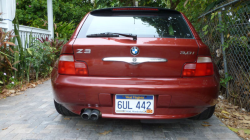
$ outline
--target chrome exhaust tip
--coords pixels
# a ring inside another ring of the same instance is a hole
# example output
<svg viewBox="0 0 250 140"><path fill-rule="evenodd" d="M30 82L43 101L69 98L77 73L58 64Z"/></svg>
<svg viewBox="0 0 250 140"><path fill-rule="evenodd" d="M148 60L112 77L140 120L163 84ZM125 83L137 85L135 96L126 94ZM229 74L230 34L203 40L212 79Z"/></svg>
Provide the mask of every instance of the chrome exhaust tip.
<svg viewBox="0 0 250 140"><path fill-rule="evenodd" d="M82 112L81 117L85 120L89 120L91 112L91 110L89 109L85 109L83 113Z"/></svg>
<svg viewBox="0 0 250 140"><path fill-rule="evenodd" d="M90 117L90 120L94 121L98 120L100 115L100 111L98 110L92 110Z"/></svg>

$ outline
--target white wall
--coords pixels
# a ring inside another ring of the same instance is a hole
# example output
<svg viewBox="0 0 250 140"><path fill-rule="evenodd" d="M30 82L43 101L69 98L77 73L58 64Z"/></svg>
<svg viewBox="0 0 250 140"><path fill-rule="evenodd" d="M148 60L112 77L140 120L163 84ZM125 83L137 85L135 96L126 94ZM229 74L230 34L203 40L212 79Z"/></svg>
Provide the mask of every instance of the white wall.
<svg viewBox="0 0 250 140"><path fill-rule="evenodd" d="M0 13L2 13L2 0L0 0ZM1 17L1 16L0 15L0 17Z"/></svg>
<svg viewBox="0 0 250 140"><path fill-rule="evenodd" d="M0 0L0 13L2 13L2 16L1 14L0 18L4 18L4 13L2 12L4 12L3 8L4 10L3 3L4 5L3 0ZM0 21L0 27L6 30L7 30L7 23L4 21Z"/></svg>

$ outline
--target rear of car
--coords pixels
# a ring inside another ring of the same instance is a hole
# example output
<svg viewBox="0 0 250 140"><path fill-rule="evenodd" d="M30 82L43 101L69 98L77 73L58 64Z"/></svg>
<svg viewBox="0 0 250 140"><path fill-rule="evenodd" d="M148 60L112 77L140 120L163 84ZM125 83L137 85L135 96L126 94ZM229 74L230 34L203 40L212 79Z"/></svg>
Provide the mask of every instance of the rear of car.
<svg viewBox="0 0 250 140"><path fill-rule="evenodd" d="M99 117L106 118L139 119L178 119L183 118L208 119L213 113L219 90L219 75L216 67L212 62L210 53L208 48L201 40L193 27L186 17L180 12L173 10L159 8L143 7L138 8L132 7L126 7L124 8L110 8L93 11L87 14L80 23L69 42L62 48L61 55L52 72L51 79L53 87L56 108L59 113L65 115L79 114L85 119L97 120Z"/></svg>

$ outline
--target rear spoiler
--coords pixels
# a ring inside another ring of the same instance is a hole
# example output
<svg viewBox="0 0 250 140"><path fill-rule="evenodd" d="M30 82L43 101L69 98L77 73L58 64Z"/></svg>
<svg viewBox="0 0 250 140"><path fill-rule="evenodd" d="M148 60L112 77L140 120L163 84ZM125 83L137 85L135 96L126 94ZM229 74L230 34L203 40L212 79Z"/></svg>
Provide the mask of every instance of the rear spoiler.
<svg viewBox="0 0 250 140"><path fill-rule="evenodd" d="M153 7L115 7L111 8L107 8L95 10L89 13L95 15L106 13L110 13L123 12L146 12L161 13L165 12L172 13L179 13L179 14L181 13L175 10L163 8Z"/></svg>

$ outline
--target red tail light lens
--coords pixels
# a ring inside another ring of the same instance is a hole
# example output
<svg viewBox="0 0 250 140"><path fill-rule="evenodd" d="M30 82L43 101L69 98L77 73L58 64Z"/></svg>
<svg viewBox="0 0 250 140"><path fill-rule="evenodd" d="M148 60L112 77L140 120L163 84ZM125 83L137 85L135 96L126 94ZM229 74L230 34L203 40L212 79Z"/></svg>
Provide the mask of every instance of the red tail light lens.
<svg viewBox="0 0 250 140"><path fill-rule="evenodd" d="M59 74L76 75L88 76L88 72L87 65L83 62L75 62L74 59L73 55L61 55L60 58L58 68L58 72Z"/></svg>
<svg viewBox="0 0 250 140"><path fill-rule="evenodd" d="M77 75L88 75L88 72L86 64L82 62L75 62L75 71Z"/></svg>
<svg viewBox="0 0 250 140"><path fill-rule="evenodd" d="M210 57L198 57L197 62L195 63L188 63L184 65L184 67L182 75L184 77L188 77L205 76L210 76L214 74L213 65L212 61Z"/></svg>
<svg viewBox="0 0 250 140"><path fill-rule="evenodd" d="M60 61L59 60L59 64L58 71L59 69L59 74L69 74L74 75L75 73L75 69L74 62Z"/></svg>

